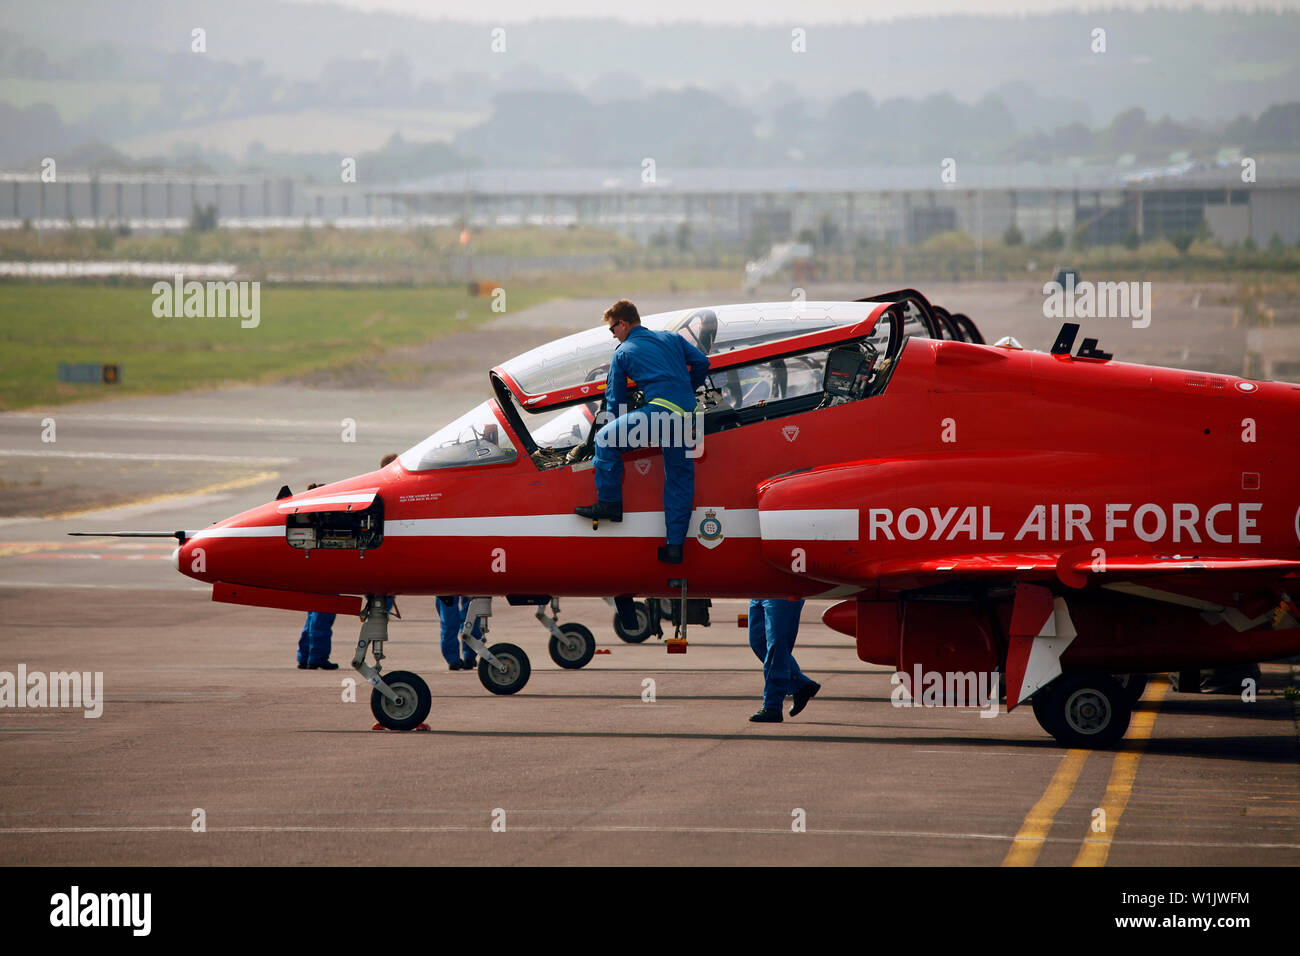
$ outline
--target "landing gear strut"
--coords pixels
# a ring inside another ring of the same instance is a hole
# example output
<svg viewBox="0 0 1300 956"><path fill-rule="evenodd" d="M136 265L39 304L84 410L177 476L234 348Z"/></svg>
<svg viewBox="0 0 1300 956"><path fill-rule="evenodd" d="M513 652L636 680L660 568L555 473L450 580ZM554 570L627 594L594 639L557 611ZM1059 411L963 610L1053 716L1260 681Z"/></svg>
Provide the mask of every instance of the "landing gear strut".
<svg viewBox="0 0 1300 956"><path fill-rule="evenodd" d="M411 730L423 723L431 708L431 694L425 681L416 674L405 671L395 671L382 676L383 645L387 639L389 613L386 595L366 595L366 603L361 615L362 621L361 632L351 665L372 685L371 710L376 719L383 727L393 730ZM373 647L374 666L366 663L367 650Z"/></svg>
<svg viewBox="0 0 1300 956"><path fill-rule="evenodd" d="M687 609L688 579L670 579L669 586L680 588L680 610L673 637L665 640L666 649L668 654L686 654L688 649L687 632L687 627L689 620Z"/></svg>

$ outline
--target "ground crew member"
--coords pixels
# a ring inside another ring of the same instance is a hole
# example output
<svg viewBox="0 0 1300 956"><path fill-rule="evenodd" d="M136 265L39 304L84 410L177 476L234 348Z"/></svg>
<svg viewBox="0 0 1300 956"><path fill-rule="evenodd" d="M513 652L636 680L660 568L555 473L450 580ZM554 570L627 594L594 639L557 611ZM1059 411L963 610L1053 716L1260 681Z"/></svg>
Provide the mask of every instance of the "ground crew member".
<svg viewBox="0 0 1300 956"><path fill-rule="evenodd" d="M451 670L471 670L477 667L477 655L467 644L463 649L463 659L460 635L470 601L468 596L446 595L437 597L436 603L441 627L441 651ZM476 621L472 633L473 638L481 638L481 631Z"/></svg>
<svg viewBox="0 0 1300 956"><path fill-rule="evenodd" d="M603 313L605 322L620 343L611 361L606 385L606 411L614 418L601 428L595 438L594 471L598 499L593 505L576 508L574 512L586 518L622 521L622 451L642 446L635 436L640 434L655 436L663 456L665 474L664 501L667 546L659 548L659 559L668 563L680 563L693 500L694 483L693 460L687 458L683 439L695 408L695 389L704 383L709 369L708 357L679 334L643 328L635 304L621 299ZM627 410L627 380L631 378L644 395L643 408Z"/></svg>
<svg viewBox="0 0 1300 956"><path fill-rule="evenodd" d="M764 690L762 707L748 719L753 722L782 722L782 708L785 695L794 697L790 715L795 717L821 689L821 685L804 675L792 655L804 600L756 600L750 602L748 616L749 640L751 648L763 664Z"/></svg>
<svg viewBox="0 0 1300 956"><path fill-rule="evenodd" d="M300 635L298 647L297 663L298 669L313 669L336 670L339 665L328 659L331 651L332 627L336 617L335 613L309 612Z"/></svg>

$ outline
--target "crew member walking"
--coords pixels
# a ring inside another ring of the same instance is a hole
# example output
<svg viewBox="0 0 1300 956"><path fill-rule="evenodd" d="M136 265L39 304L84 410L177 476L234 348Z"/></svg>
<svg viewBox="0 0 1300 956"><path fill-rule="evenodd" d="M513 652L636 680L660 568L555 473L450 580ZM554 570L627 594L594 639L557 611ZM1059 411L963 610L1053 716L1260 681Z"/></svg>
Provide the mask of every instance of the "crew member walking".
<svg viewBox="0 0 1300 956"><path fill-rule="evenodd" d="M790 715L797 716L822 687L802 673L792 654L798 630L804 600L755 600L750 601L748 616L749 640L751 648L763 664L764 684L762 708L749 718L754 722L782 722L783 699L788 695L794 697Z"/></svg>

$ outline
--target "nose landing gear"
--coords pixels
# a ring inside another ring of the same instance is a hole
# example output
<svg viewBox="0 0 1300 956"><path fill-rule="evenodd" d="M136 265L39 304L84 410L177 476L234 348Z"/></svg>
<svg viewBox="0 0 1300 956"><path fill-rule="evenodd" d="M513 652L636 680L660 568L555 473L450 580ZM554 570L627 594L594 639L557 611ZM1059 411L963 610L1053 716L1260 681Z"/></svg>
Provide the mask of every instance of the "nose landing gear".
<svg viewBox="0 0 1300 956"><path fill-rule="evenodd" d="M387 636L389 614L387 597L383 595L367 595L366 603L361 615L363 625L351 665L373 686L371 698L371 711L380 725L390 730L411 730L423 723L431 708L431 694L425 681L413 672L395 671L387 675L382 675L383 646ZM367 650L373 647L374 666L366 663Z"/></svg>
<svg viewBox="0 0 1300 956"><path fill-rule="evenodd" d="M416 674L405 671L394 671L386 674L384 680L390 690L394 692L395 698L391 700L377 689L371 693L371 713L381 725L390 730L411 730L421 725L431 709L431 694L425 681Z"/></svg>

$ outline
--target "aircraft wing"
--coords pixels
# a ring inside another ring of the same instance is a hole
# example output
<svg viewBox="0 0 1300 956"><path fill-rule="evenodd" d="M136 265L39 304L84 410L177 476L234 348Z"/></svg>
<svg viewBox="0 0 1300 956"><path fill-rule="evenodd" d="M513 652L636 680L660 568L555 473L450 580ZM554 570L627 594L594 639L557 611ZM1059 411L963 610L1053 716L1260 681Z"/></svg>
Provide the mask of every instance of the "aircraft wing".
<svg viewBox="0 0 1300 956"><path fill-rule="evenodd" d="M1072 587L1082 587L1090 580L1110 581L1118 577L1128 578L1153 575L1162 576L1227 572L1275 573L1282 576L1300 575L1300 561L1264 558L1159 556L1155 555L1129 555L1111 556L1103 554L1095 559L1074 557L1071 552L1065 552L1057 562L1057 573L1063 582Z"/></svg>
<svg viewBox="0 0 1300 956"><path fill-rule="evenodd" d="M1300 560L1224 557L1193 557L1129 554L1113 555L1098 547L1094 550L1047 551L951 555L877 560L860 564L852 573L864 582L872 581L887 589L907 589L934 585L954 577L971 578L992 577L1031 581L1047 581L1055 577L1071 588L1083 588L1089 583L1108 584L1118 581L1149 577L1203 576L1210 572L1225 573L1275 574L1279 578L1300 577Z"/></svg>

